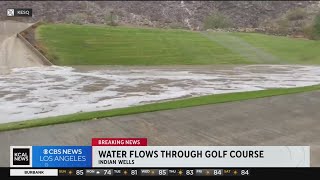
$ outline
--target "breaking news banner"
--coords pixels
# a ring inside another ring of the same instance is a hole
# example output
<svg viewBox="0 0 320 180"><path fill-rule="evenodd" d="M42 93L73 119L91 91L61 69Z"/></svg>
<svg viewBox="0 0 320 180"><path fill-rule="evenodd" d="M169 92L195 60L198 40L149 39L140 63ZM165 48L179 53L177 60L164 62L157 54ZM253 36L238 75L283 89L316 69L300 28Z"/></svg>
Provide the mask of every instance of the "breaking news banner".
<svg viewBox="0 0 320 180"><path fill-rule="evenodd" d="M92 146L10 146L10 167L54 168L65 167L63 168L71 167L69 168L80 167L87 168L91 167L96 168L106 168L149 167L310 167L310 146L147 146L147 138L92 138Z"/></svg>
<svg viewBox="0 0 320 180"><path fill-rule="evenodd" d="M135 147L131 146L124 147L116 146L92 146L92 167L310 167L310 148L307 146L139 146Z"/></svg>
<svg viewBox="0 0 320 180"><path fill-rule="evenodd" d="M92 146L147 146L147 138L92 138Z"/></svg>

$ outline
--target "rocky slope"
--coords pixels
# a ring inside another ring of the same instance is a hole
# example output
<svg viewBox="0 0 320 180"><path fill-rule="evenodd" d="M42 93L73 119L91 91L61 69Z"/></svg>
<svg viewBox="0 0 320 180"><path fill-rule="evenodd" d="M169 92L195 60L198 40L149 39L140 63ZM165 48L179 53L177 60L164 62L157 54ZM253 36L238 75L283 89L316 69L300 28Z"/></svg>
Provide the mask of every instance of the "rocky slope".
<svg viewBox="0 0 320 180"><path fill-rule="evenodd" d="M43 20L57 22L72 21L76 21L84 23L107 23L111 18L119 24L126 24L142 26L162 27L185 28L197 30L203 29L204 19L214 12L222 14L230 19L235 27L258 27L269 23L265 23L283 16L287 12L296 8L302 8L308 10L320 9L320 5L318 1L296 1L292 2L284 1L127 1L125 2L117 1L47 1L43 2L39 1L0 1L0 11L5 13L7 8L33 8L33 17L20 19L26 21L34 21ZM2 16L2 20L8 17Z"/></svg>

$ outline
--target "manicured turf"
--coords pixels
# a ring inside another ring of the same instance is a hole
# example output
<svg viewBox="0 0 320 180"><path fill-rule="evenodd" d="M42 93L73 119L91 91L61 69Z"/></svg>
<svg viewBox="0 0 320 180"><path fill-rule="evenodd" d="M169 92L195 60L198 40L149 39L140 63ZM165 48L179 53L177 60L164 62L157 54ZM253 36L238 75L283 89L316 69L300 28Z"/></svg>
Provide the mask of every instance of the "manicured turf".
<svg viewBox="0 0 320 180"><path fill-rule="evenodd" d="M93 26L75 25L69 25L61 24L55 25L51 24L49 25L42 25L38 27L36 35L38 39L46 48L50 57L54 57L53 63L60 65L160 65L183 64L187 65L198 64L243 64L254 63L220 45L209 40L197 32L178 30L145 29L122 27Z"/></svg>
<svg viewBox="0 0 320 180"><path fill-rule="evenodd" d="M252 33L219 33L214 33L208 32L204 37L203 32L196 32L181 30L173 30L119 27L52 24L38 26L36 33L37 38L47 52L50 59L57 65L179 65L234 64L254 64L258 63L271 64L320 64L320 41L315 41L274 36Z"/></svg>
<svg viewBox="0 0 320 180"><path fill-rule="evenodd" d="M227 102L259 98L279 95L296 93L316 90L320 90L320 85L314 85L316 86L300 87L296 88L280 89L274 89L258 91L245 92L213 95L198 97L166 102L150 104L110 110L93 112L79 113L61 116L45 118L33 120L17 122L2 124L0 124L0 131L4 131L11 130L41 126L64 123L68 123L72 122L90 120L98 118L110 117L124 115L135 114L140 113L181 108L210 104L222 103Z"/></svg>
<svg viewBox="0 0 320 180"><path fill-rule="evenodd" d="M307 40L303 39L297 39L286 37L275 36L253 33L232 33L232 35L240 38L253 46L261 49L268 53L272 54L272 55L277 57L281 60L288 63L297 64L320 64L320 41Z"/></svg>

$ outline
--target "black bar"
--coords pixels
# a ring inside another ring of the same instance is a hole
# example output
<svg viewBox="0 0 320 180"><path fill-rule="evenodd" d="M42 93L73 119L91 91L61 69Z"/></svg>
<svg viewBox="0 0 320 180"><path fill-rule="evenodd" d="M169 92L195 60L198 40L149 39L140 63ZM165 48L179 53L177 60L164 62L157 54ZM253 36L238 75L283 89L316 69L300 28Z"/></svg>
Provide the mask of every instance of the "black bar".
<svg viewBox="0 0 320 180"><path fill-rule="evenodd" d="M281 176L290 177L320 177L320 167L302 168L233 168L219 167L211 168L213 167L187 168L183 167L179 168L161 167L144 167L142 168L11 168L12 169L58 169L59 173L59 179L62 176L75 176L90 177L96 176L100 177L105 176L202 176L206 177L219 176L234 176L238 177L243 176L268 177L277 177ZM5 177L14 178L16 177L10 177L10 168L5 167L0 167L0 177ZM89 171L86 171L87 169L95 171L100 173L96 174L92 173L89 174ZM33 178L37 176L32 176ZM198 171L201 169L202 171ZM24 178L28 176L24 176Z"/></svg>
<svg viewBox="0 0 320 180"><path fill-rule="evenodd" d="M310 168L252 168L251 171L251 176L291 176L295 177L295 176L314 177L320 177L320 167L314 167Z"/></svg>
<svg viewBox="0 0 320 180"><path fill-rule="evenodd" d="M16 8L15 11L15 16L20 17L18 16L27 17L32 17L32 9L28 8Z"/></svg>

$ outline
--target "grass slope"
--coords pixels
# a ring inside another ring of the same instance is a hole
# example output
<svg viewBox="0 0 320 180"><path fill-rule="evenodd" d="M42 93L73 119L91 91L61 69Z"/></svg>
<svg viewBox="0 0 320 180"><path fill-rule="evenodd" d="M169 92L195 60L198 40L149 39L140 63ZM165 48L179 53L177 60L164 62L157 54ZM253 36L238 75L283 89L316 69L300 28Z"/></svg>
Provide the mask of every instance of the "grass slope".
<svg viewBox="0 0 320 180"><path fill-rule="evenodd" d="M32 120L17 122L2 124L0 124L0 131L5 131L25 128L29 128L39 126L43 126L63 123L67 123L79 121L92 120L92 119L109 117L125 115L156 111L174 109L196 106L203 105L237 101L258 98L280 95L296 93L316 90L320 90L320 85L314 85L316 86L300 87L296 88L280 89L273 89L257 91L234 93L213 95L191 98L173 101L136 106L125 108L115 109L103 111L80 113L73 114Z"/></svg>
<svg viewBox="0 0 320 180"><path fill-rule="evenodd" d="M173 30L119 27L52 24L38 26L36 33L36 37L46 50L50 59L54 59L54 63L58 65L180 65L233 64L254 64L258 63L273 64L320 64L320 41L315 41L274 36L252 33L216 33L208 32L205 36L200 32L196 32L180 30Z"/></svg>
<svg viewBox="0 0 320 180"><path fill-rule="evenodd" d="M257 63L278 64L285 64L286 62L282 59L279 58L275 56L271 53L269 53L247 42L243 39L239 37L235 36L231 33L221 32L202 32L202 34L212 41L217 43L230 50L233 52L237 53L249 60ZM250 34L251 39L253 39L256 35Z"/></svg>
<svg viewBox="0 0 320 180"><path fill-rule="evenodd" d="M232 33L232 36L238 37L255 47L259 48L266 52L271 54L277 57L282 61L289 63L296 64L320 64L320 41L309 40L275 36L253 33Z"/></svg>
<svg viewBox="0 0 320 180"><path fill-rule="evenodd" d="M189 31L179 30L148 29L121 27L93 26L76 25L54 24L40 25L36 32L36 36L40 43L44 45L48 51L50 59L55 59L53 63L60 65L161 65L182 64L186 65L201 64L243 64L254 63L220 45L209 40L198 33Z"/></svg>

